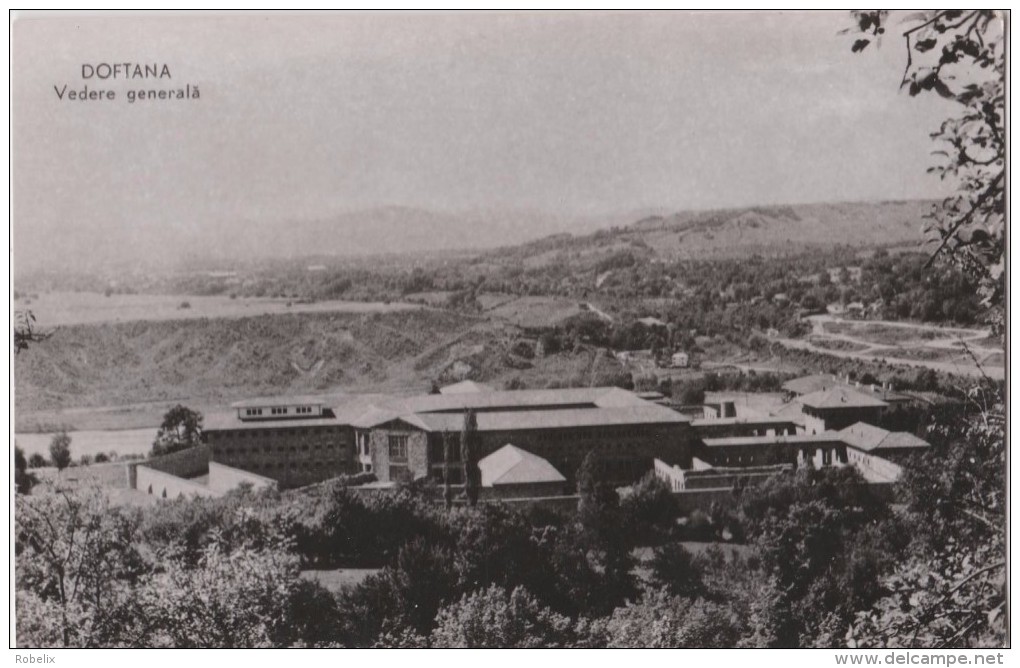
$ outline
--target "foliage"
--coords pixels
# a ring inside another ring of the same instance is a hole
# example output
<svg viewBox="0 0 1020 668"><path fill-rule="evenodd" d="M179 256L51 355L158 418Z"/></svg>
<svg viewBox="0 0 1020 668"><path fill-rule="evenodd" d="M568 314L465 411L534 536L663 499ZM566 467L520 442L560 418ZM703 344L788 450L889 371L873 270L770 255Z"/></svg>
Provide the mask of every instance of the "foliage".
<svg viewBox="0 0 1020 668"><path fill-rule="evenodd" d="M434 647L467 648L547 648L568 647L573 643L572 624L570 619L543 606L521 586L509 593L499 586L494 585L486 589L477 591L442 609L436 617L436 627L432 633L431 642Z"/></svg>
<svg viewBox="0 0 1020 668"><path fill-rule="evenodd" d="M32 488L38 481L35 475L28 473L28 462L22 449L16 445L14 454L15 474L15 489L17 494L29 494Z"/></svg>
<svg viewBox="0 0 1020 668"><path fill-rule="evenodd" d="M202 424L203 418L201 414L182 405L178 404L165 413L152 447L152 456L161 456L199 445L202 438Z"/></svg>
<svg viewBox="0 0 1020 668"><path fill-rule="evenodd" d="M960 266L979 286L983 303L993 309L994 323L1001 327L1005 284L1005 84L1004 17L995 10L934 10L907 15L901 22L909 26L903 33L908 58L900 88L906 87L911 96L933 92L960 105L957 114L945 120L931 136L941 148L933 152L940 160L928 170L954 182L958 193L933 208L928 229L936 246L931 258L944 258ZM887 11L861 11L853 13L855 40L851 50L863 51L873 38L884 33L891 20Z"/></svg>
<svg viewBox="0 0 1020 668"><path fill-rule="evenodd" d="M40 331L36 326L36 318L34 314L31 310L15 310L13 316L14 323L13 330L13 343L14 351L16 355L29 348L32 344L40 342L48 338L51 334Z"/></svg>
<svg viewBox="0 0 1020 668"><path fill-rule="evenodd" d="M972 389L970 414L955 420L936 423L929 436L936 447L913 463L902 484L910 520L917 530L910 555L882 583L888 593L873 609L860 612L846 642L859 647L919 645L937 647L1000 646L1006 635L1006 595L1005 584L1006 554L1006 470L1004 406L1001 387L990 383Z"/></svg>
<svg viewBox="0 0 1020 668"><path fill-rule="evenodd" d="M674 526L679 510L675 499L668 484L656 476L653 472L649 472L637 483L631 487L631 492L621 499L620 508L623 518L623 526L627 528L627 536L620 536L620 540L627 538L632 545L647 545L660 543L667 538Z"/></svg>
<svg viewBox="0 0 1020 668"><path fill-rule="evenodd" d="M77 647L117 645L124 641L123 629L132 620L132 585L144 572L142 558L133 539L137 530L137 521L130 515L110 507L99 489L87 489L77 493L56 487L30 496L20 495L16 498L15 529L16 586L18 590L17 642L21 646L50 647Z"/></svg>
<svg viewBox="0 0 1020 668"><path fill-rule="evenodd" d="M460 440L464 471L464 483L465 493L469 505L473 506L477 504L480 484L480 470L478 464L479 451L480 445L478 432L477 419L473 410L469 409L465 411L463 427L461 433Z"/></svg>
<svg viewBox="0 0 1020 668"><path fill-rule="evenodd" d="M746 624L734 610L727 606L702 599L695 600L671 595L665 591L647 591L641 600L616 609L609 617L594 623L590 631L592 645L616 648L734 648L747 631Z"/></svg>
<svg viewBox="0 0 1020 668"><path fill-rule="evenodd" d="M654 581L663 587L672 595L690 598L696 598L706 593L705 587L702 581L701 567L681 543L675 542L655 548L651 564Z"/></svg>
<svg viewBox="0 0 1020 668"><path fill-rule="evenodd" d="M71 438L65 431L61 431L52 437L49 447L50 459L58 470L62 470L68 467L71 463L71 451L70 453Z"/></svg>

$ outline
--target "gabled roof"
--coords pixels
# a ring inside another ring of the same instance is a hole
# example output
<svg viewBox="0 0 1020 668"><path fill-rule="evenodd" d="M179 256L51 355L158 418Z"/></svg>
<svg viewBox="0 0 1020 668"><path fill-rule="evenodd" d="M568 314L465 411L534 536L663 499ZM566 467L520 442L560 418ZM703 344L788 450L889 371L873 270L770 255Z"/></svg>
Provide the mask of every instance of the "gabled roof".
<svg viewBox="0 0 1020 668"><path fill-rule="evenodd" d="M688 418L670 409L654 404L639 406L596 408L570 408L555 410L524 411L520 410L485 412L476 413L477 428L481 432L568 428L598 427L688 423ZM424 425L423 430L431 432L459 432L463 425L463 413L419 413L401 416L407 422L412 416Z"/></svg>
<svg viewBox="0 0 1020 668"><path fill-rule="evenodd" d="M834 387L843 383L839 378L830 374L816 374L793 379L783 383L782 388L795 394L802 395L809 394Z"/></svg>
<svg viewBox="0 0 1020 668"><path fill-rule="evenodd" d="M508 443L498 450L477 462L481 473L481 486L486 487L514 484L566 482L566 478L546 460Z"/></svg>
<svg viewBox="0 0 1020 668"><path fill-rule="evenodd" d="M800 397L799 401L805 406L817 409L887 407L887 403L875 397L858 391L848 386L838 385L832 388L811 393Z"/></svg>
<svg viewBox="0 0 1020 668"><path fill-rule="evenodd" d="M930 447L927 442L914 435L907 432L893 432L862 422L858 422L838 432L846 443L860 450L868 452L876 450L905 449L922 449Z"/></svg>
<svg viewBox="0 0 1020 668"><path fill-rule="evenodd" d="M460 394L467 393L494 392L494 388L490 386L470 380L463 380L463 381L442 387L439 391L442 395Z"/></svg>
<svg viewBox="0 0 1020 668"><path fill-rule="evenodd" d="M844 440L838 433L826 431L818 434L747 436L741 436L717 438L703 438L702 443L707 448L742 446L764 446L788 444L794 445L824 443L838 443Z"/></svg>
<svg viewBox="0 0 1020 668"><path fill-rule="evenodd" d="M384 406L402 413L429 413L449 411L462 411L468 408L481 410L518 409L533 407L566 407L642 406L648 404L633 393L616 387L597 387L593 388L578 388L477 392L454 394L422 395L389 401Z"/></svg>

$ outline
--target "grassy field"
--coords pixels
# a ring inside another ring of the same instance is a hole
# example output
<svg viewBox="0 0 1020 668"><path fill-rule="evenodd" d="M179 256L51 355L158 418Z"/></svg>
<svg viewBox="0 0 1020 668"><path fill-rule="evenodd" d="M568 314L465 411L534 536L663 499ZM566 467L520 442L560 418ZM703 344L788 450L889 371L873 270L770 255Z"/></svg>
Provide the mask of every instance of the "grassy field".
<svg viewBox="0 0 1020 668"><path fill-rule="evenodd" d="M301 577L307 580L316 582L331 592L336 593L356 586L369 576L377 573L381 569L361 568L343 568L331 570L306 570L301 572Z"/></svg>
<svg viewBox="0 0 1020 668"><path fill-rule="evenodd" d="M823 323L824 330L830 333L847 335L855 338L883 345L897 345L909 342L919 342L963 336L974 335L977 330L929 326L921 326L913 327L906 324L894 326L877 323L840 321Z"/></svg>
<svg viewBox="0 0 1020 668"><path fill-rule="evenodd" d="M107 297L100 293L80 292L53 292L41 294L36 298L15 300L14 309L30 309L43 329L65 325L212 318L238 318L269 314L342 312L359 314L395 312L423 308L419 305L399 302L389 303L330 301L303 303L283 298L254 298L240 297L232 300L229 296L135 295L114 294Z"/></svg>
<svg viewBox="0 0 1020 668"><path fill-rule="evenodd" d="M71 437L71 455L76 460L83 455L94 456L99 453L124 455L133 454L145 455L150 451L157 432L156 428L144 429L89 431L76 431L68 432ZM53 437L52 433L15 433L15 443L24 450L26 457L36 453L49 457L49 444Z"/></svg>
<svg viewBox="0 0 1020 668"><path fill-rule="evenodd" d="M533 296L523 297L499 301L497 296L491 296L498 305L486 312L489 316L503 320L522 327L546 327L553 326L572 316L584 312L577 302L562 298Z"/></svg>

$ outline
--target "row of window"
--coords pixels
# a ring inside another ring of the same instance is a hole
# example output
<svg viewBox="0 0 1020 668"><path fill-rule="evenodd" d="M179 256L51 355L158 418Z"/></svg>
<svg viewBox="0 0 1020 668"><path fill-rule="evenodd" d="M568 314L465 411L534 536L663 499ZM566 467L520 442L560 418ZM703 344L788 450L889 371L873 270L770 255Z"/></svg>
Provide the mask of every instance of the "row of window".
<svg viewBox="0 0 1020 668"><path fill-rule="evenodd" d="M269 453L274 451L271 445L267 444L261 446L257 445L246 447L239 445L235 447L219 447L215 448L215 453L220 454L230 455L237 454L242 455L247 453L256 454L260 452ZM292 453L313 451L318 452L325 450L333 451L343 456L347 455L346 449L328 448L321 444L317 444L313 446L306 444L299 446L279 446L274 450L277 452L288 452Z"/></svg>
<svg viewBox="0 0 1020 668"><path fill-rule="evenodd" d="M298 428L263 430L225 430L221 431L217 430L206 431L207 437L214 439L218 437L227 438L258 438L296 436L304 436L318 434L326 435L329 434L339 434L343 431L338 427L296 427Z"/></svg>
<svg viewBox="0 0 1020 668"><path fill-rule="evenodd" d="M320 470L332 468L329 463L318 461L313 462L309 461L299 462L292 462L268 462L264 463L258 462L254 462L244 467L250 470L255 471L263 470L269 472L276 470Z"/></svg>
<svg viewBox="0 0 1020 668"><path fill-rule="evenodd" d="M285 415L289 414L289 407L270 407L270 415ZM244 410L246 416L259 416L263 415L263 408L248 408ZM306 406L299 406L294 409L295 414L311 414L313 411L312 407Z"/></svg>

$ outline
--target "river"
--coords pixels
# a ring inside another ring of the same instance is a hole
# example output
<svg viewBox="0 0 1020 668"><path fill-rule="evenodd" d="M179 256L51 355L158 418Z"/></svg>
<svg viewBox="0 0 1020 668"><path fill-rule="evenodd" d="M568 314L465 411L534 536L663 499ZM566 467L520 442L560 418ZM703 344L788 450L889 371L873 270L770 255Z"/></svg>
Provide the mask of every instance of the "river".
<svg viewBox="0 0 1020 668"><path fill-rule="evenodd" d="M119 455L138 454L143 455L149 452L157 432L157 427L139 429L117 430L87 430L67 432L71 439L71 450L72 458L77 461L82 455L94 456L100 452L105 453L115 452ZM49 445L55 433L15 433L15 441L29 458L35 452L49 458Z"/></svg>

